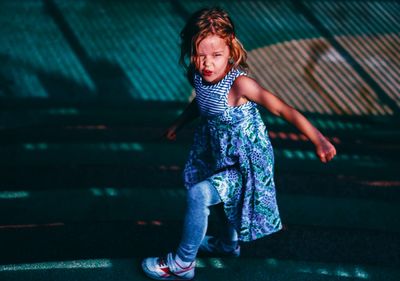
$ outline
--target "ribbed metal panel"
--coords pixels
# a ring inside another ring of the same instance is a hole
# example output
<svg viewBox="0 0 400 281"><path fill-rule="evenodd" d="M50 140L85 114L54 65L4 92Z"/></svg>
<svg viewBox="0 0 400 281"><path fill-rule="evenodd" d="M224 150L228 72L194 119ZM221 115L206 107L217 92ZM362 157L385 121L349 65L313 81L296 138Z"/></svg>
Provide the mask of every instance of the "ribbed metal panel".
<svg viewBox="0 0 400 281"><path fill-rule="evenodd" d="M340 2L335 3L313 2L308 4L316 15L321 19L326 26L335 36L338 41L379 85L390 98L400 105L400 43L400 16L399 18L400 4L397 2L377 2L367 1L362 4L355 2ZM346 35L351 33L353 36Z"/></svg>
<svg viewBox="0 0 400 281"><path fill-rule="evenodd" d="M78 59L71 51L57 27L48 17L45 13L42 1L0 1L0 8L0 77L1 81L10 81L9 91L2 92L3 96L12 97L39 97L44 98L48 97L47 91L43 88L42 83L47 80L56 80L60 81L60 89L62 82L72 81L71 88L82 88L89 94L94 90L94 86L86 74Z"/></svg>
<svg viewBox="0 0 400 281"><path fill-rule="evenodd" d="M131 86L128 90L131 97L135 99L148 100L186 100L191 91L182 74L182 69L177 65L179 51L178 46L178 34L184 20L176 16L172 10L171 3L166 1L153 1L149 3L141 1L125 1L109 2L99 1L95 2L89 1L76 1L72 2L58 1L63 14L81 41L93 62L105 59L121 68L126 75Z"/></svg>
<svg viewBox="0 0 400 281"><path fill-rule="evenodd" d="M177 64L179 53L179 32L187 16L201 7L219 5L228 10L236 24L238 36L248 50L251 73L263 85L295 107L303 111L323 114L354 115L388 115L400 107L399 72L400 67L399 4L395 1L171 1L90 1L86 0L66 1L61 0L19 1L3 0L0 4L0 96L11 98L37 97L67 100L95 99L99 97L117 101L132 100L187 101L192 91L184 77L182 68Z"/></svg>

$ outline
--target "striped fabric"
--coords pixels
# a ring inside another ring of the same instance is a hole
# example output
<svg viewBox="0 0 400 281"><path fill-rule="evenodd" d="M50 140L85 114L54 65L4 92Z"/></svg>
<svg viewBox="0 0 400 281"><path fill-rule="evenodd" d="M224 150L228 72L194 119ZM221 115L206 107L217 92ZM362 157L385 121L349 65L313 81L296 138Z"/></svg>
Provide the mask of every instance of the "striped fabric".
<svg viewBox="0 0 400 281"><path fill-rule="evenodd" d="M195 90L196 94L196 99L201 115L205 117L210 117L215 116L223 112L228 105L227 96L232 85L236 78L241 75L246 75L246 73L238 69L231 69L225 77L220 81L216 84L210 85L203 84L202 76L198 73L195 74L194 83Z"/></svg>

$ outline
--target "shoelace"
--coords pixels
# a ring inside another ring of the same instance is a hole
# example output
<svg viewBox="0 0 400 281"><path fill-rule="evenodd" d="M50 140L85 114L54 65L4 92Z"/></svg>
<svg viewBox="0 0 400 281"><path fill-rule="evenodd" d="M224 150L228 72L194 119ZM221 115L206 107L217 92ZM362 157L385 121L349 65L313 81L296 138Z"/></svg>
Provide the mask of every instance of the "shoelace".
<svg viewBox="0 0 400 281"><path fill-rule="evenodd" d="M168 267L168 266L164 258L159 258L158 261L158 265L162 267Z"/></svg>

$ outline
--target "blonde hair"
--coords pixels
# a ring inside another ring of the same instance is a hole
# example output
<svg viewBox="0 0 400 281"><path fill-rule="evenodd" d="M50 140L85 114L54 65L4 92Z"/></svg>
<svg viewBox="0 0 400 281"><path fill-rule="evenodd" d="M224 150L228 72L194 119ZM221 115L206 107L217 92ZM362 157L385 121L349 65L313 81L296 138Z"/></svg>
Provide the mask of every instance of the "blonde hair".
<svg viewBox="0 0 400 281"><path fill-rule="evenodd" d="M196 66L197 47L201 40L210 35L216 35L224 39L230 50L230 55L232 59L232 67L244 70L248 70L247 57L247 53L240 41L236 38L234 25L227 12L220 8L216 7L211 9L205 8L193 13L186 23L180 34L181 42L181 52L179 62L186 68L188 80L192 83L193 76Z"/></svg>

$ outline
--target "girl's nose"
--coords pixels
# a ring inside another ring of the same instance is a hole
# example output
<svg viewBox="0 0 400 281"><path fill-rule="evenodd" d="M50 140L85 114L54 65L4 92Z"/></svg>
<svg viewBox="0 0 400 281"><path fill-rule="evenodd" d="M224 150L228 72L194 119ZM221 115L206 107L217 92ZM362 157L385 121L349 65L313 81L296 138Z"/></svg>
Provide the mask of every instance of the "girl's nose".
<svg viewBox="0 0 400 281"><path fill-rule="evenodd" d="M210 60L206 58L204 61L204 65L207 66L211 65L211 61Z"/></svg>

